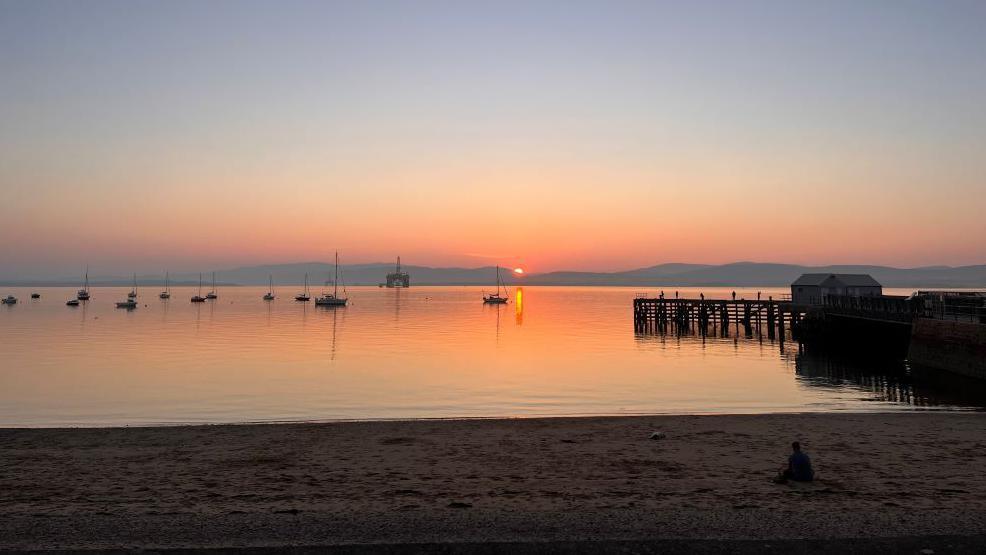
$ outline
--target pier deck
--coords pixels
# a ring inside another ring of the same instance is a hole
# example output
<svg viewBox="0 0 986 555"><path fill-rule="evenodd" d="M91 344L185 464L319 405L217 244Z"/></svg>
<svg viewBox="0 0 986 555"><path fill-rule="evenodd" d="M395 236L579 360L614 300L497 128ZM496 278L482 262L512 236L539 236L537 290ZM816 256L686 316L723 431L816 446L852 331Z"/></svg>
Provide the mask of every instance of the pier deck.
<svg viewBox="0 0 986 555"><path fill-rule="evenodd" d="M749 334L754 329L766 329L769 336L773 336L775 332L783 340L785 330L797 325L803 318L808 307L796 305L788 300L704 299L670 298L639 296L634 299L634 328L639 332L676 330L685 332L693 330L702 333L728 332L729 328L734 325L738 332L741 325Z"/></svg>

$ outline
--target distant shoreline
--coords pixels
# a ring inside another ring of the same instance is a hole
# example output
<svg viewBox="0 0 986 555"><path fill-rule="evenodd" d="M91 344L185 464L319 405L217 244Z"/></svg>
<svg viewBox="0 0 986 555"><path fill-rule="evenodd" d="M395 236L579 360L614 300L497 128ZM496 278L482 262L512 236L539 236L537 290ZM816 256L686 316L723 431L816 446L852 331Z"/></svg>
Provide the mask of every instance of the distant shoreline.
<svg viewBox="0 0 986 555"><path fill-rule="evenodd" d="M531 281L509 281L505 284L510 287L579 287L668 289L681 288L693 289L705 287L709 288L764 289L787 289L791 284L734 284L730 283L674 284L661 283L657 284L580 283L555 283ZM974 285L936 284L922 283L920 284L898 284L884 285L884 288L924 290L934 289L951 290L986 290L986 284ZM0 287L25 288L78 288L81 284L66 282L28 281L24 282L14 281L6 282L0 281ZM491 287L490 283L476 283L468 282L450 283L418 283L409 288L397 289L412 289L426 287ZM98 282L90 283L90 288L118 287L132 287L132 281ZM215 287L267 287L267 283L217 283ZM138 287L165 287L165 282L157 281L138 282ZM198 282L185 282L170 282L170 287L198 287ZM347 283L346 287L368 287L379 288L380 284L374 283ZM304 283L275 283L275 287L302 287ZM202 287L212 287L210 283Z"/></svg>
<svg viewBox="0 0 986 555"><path fill-rule="evenodd" d="M540 272L528 270L522 278L509 271L502 272L502 278L509 285L658 287L787 287L803 273L850 273L871 275L885 287L896 288L922 287L929 288L986 288L986 264L961 266L929 266L913 268L900 268L872 265L824 265L816 266L755 262L737 262L719 265L670 263L622 271L558 271ZM266 286L271 275L275 285L297 285L302 283L304 274L309 274L311 283L320 283L334 275L334 264L310 261L295 263L247 266L227 269L211 269L202 275L209 278L214 271L217 280L230 284ZM495 266L469 268L420 266L403 264L401 269L410 274L411 287L424 286L490 285L495 282ZM385 282L387 273L394 271L394 265L385 263L347 264L340 266L341 278L346 284L374 286ZM55 279L38 279L38 273L25 272L16 277L10 273L0 278L0 286L76 286L82 279L81 270L78 277L64 272ZM130 285L133 280L129 272L90 270L90 283ZM172 272L172 283L198 284L198 272ZM137 283L164 284L164 269L160 273L138 272Z"/></svg>

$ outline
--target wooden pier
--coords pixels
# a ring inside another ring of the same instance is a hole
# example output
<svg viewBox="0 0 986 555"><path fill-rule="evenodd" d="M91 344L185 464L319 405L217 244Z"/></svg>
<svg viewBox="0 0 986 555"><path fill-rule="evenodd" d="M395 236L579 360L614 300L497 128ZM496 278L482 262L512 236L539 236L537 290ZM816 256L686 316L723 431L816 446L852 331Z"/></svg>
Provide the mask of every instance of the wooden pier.
<svg viewBox="0 0 986 555"><path fill-rule="evenodd" d="M664 333L670 330L681 333L695 332L704 335L714 334L728 336L732 326L738 334L741 328L750 336L754 330L766 330L768 337L778 337L783 342L785 331L797 326L804 317L805 308L797 306L786 300L778 301L770 298L766 300L694 299L638 296L634 301L634 328L637 333Z"/></svg>

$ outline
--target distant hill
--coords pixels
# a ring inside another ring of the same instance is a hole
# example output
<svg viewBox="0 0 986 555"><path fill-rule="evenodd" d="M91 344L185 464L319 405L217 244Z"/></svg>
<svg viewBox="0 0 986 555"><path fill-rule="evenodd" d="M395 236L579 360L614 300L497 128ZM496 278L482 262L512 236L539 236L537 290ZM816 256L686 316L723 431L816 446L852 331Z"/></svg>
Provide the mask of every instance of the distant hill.
<svg viewBox="0 0 986 555"><path fill-rule="evenodd" d="M986 288L986 265L954 267L934 266L915 268L896 268L884 266L852 265L808 266L768 263L738 262L721 265L670 263L620 272L588 272L562 271L516 277L508 270L502 270L501 275L508 284L557 285L642 286L787 286L803 273L869 273L886 287L941 287ZM333 275L333 264L321 262L304 262L288 264L249 266L217 271L219 285L265 285L272 274L275 285L301 284L307 272L311 285L317 286L330 281ZM412 285L489 285L493 283L495 269L491 266L475 268L436 268L423 266L403 265L402 269L410 274ZM393 263L341 265L343 281L351 285L376 285L383 282L387 273L393 271ZM3 281L3 285L79 285L76 279ZM90 279L94 285L130 285L131 278L123 276L105 276ZM198 283L198 273L192 274L172 274L173 285L189 285ZM161 275L138 276L139 286L158 286L164 283ZM208 286L211 276L207 273L204 277Z"/></svg>

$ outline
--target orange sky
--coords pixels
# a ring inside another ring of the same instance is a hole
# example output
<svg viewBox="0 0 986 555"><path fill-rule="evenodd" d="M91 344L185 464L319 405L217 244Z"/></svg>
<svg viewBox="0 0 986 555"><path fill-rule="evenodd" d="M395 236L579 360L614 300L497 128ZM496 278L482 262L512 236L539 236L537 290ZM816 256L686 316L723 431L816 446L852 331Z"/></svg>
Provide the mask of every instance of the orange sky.
<svg viewBox="0 0 986 555"><path fill-rule="evenodd" d="M496 12L468 6L373 9L358 3L341 6L212 3L194 8L180 3L127 10L37 2L10 7L0 23L10 56L0 57L0 192L0 277L74 275L86 263L110 272L181 270L326 259L338 248L347 262L391 261L399 253L409 265L523 265L531 271L628 269L669 261L715 263L749 260L812 264L869 263L902 266L986 263L986 61L981 6L881 5L718 6L587 3L561 13L536 3Z"/></svg>

